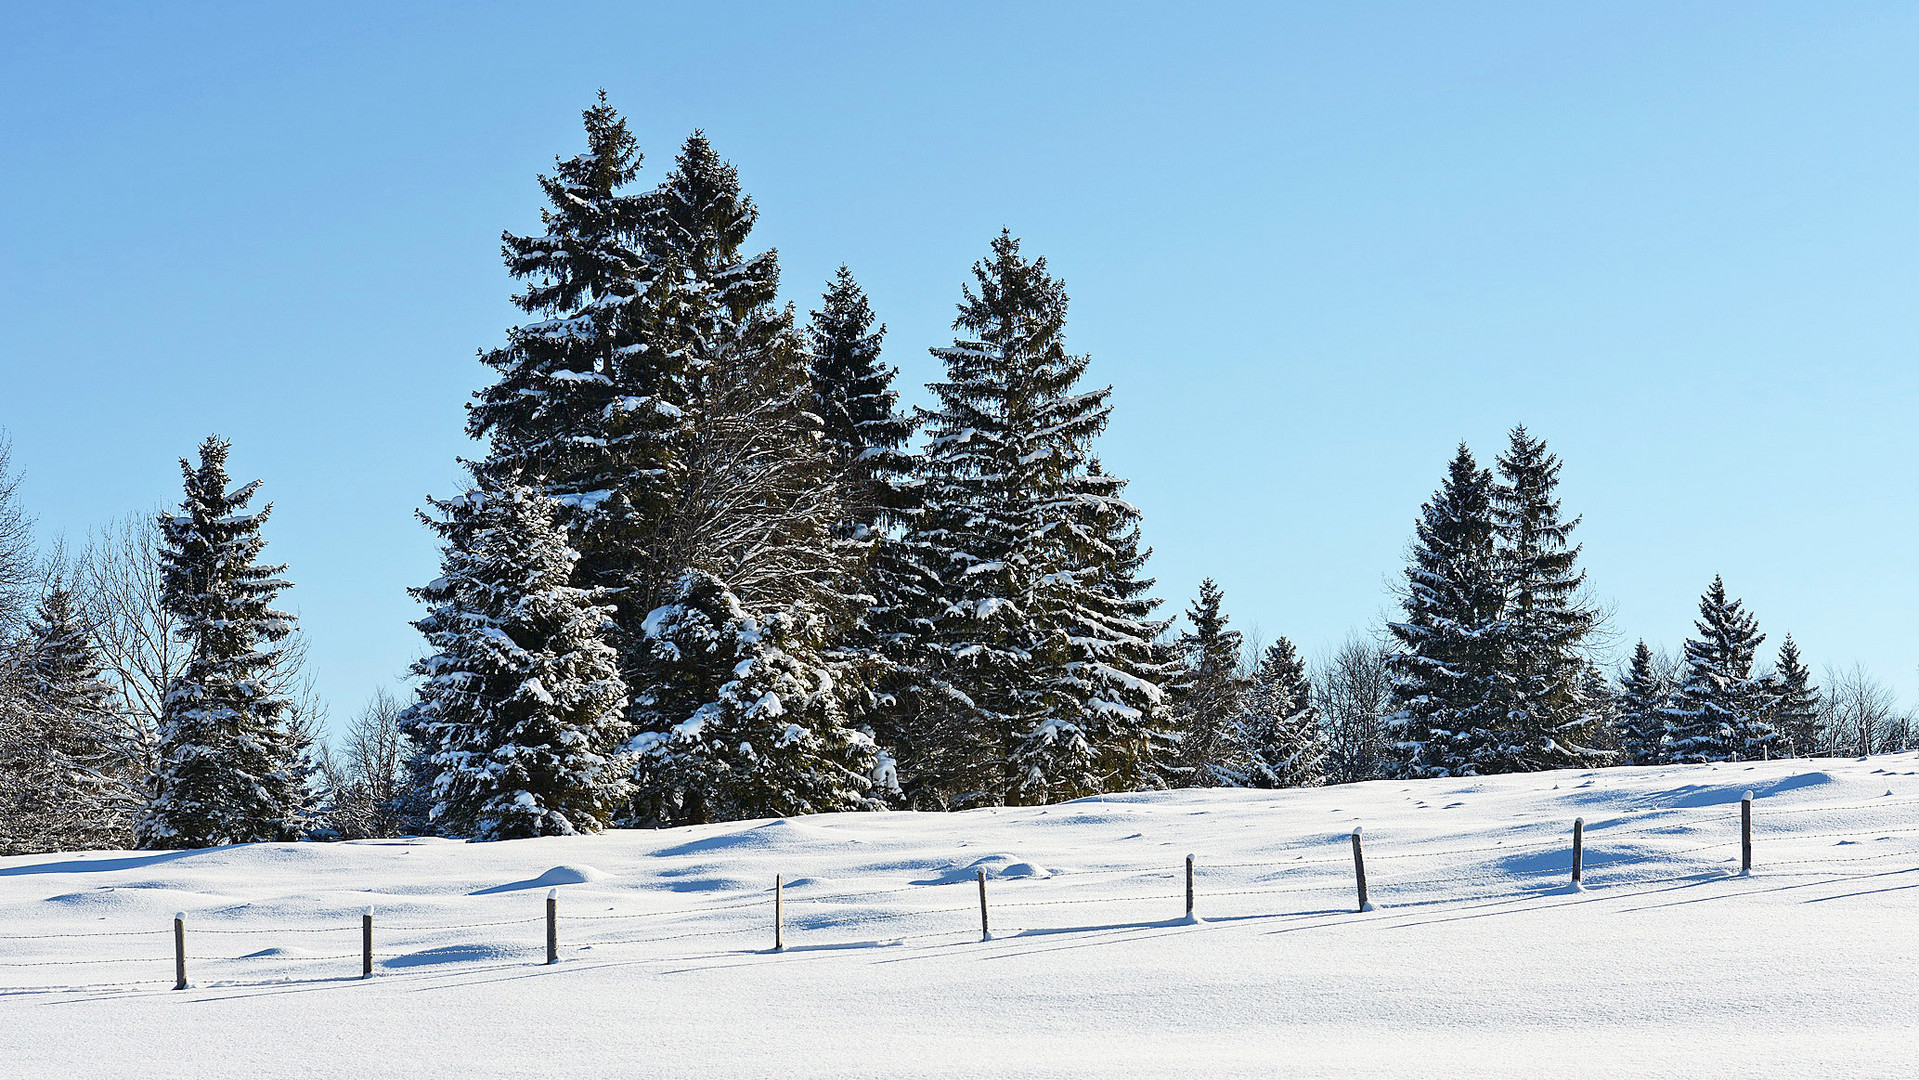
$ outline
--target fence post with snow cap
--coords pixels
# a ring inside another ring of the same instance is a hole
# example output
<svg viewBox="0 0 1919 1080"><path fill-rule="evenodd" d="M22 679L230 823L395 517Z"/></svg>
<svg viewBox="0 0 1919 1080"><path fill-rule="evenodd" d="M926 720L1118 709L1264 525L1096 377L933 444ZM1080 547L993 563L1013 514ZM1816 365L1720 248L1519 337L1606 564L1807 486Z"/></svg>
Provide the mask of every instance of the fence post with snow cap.
<svg viewBox="0 0 1919 1080"><path fill-rule="evenodd" d="M373 929L374 909L370 904L364 911L362 923L362 942L363 946L362 957L362 979L370 979L373 973Z"/></svg>
<svg viewBox="0 0 1919 1080"><path fill-rule="evenodd" d="M1583 833L1584 827L1583 818L1575 818L1573 825L1572 856L1572 863L1571 880L1574 887L1581 887L1583 879L1582 867L1583 859Z"/></svg>
<svg viewBox="0 0 1919 1080"><path fill-rule="evenodd" d="M175 946L176 990L188 989L184 941L184 912L179 912L174 916L173 933Z"/></svg>
<svg viewBox="0 0 1919 1080"><path fill-rule="evenodd" d="M780 951L784 949L783 938L783 875L776 875L774 895L775 951Z"/></svg>
<svg viewBox="0 0 1919 1080"><path fill-rule="evenodd" d="M1750 789L1743 793L1741 804L1742 829L1741 852L1741 874L1750 874L1752 866L1752 805L1754 794Z"/></svg>
<svg viewBox="0 0 1919 1080"><path fill-rule="evenodd" d="M547 964L556 964L558 959L557 910L557 888L553 888L548 891L545 905L546 925Z"/></svg>
<svg viewBox="0 0 1919 1080"><path fill-rule="evenodd" d="M989 924L986 881L987 877L984 867L976 870L979 896L981 929L981 942L990 940L990 929Z"/></svg>
<svg viewBox="0 0 1919 1080"><path fill-rule="evenodd" d="M1187 854L1185 861L1185 917L1189 922L1194 920L1195 904L1194 863L1195 857L1191 854Z"/></svg>
<svg viewBox="0 0 1919 1080"><path fill-rule="evenodd" d="M1351 840L1356 880L1358 903L1358 911L1363 912L1371 911L1372 907L1369 903L1360 828L1356 826L1351 835Z"/></svg>

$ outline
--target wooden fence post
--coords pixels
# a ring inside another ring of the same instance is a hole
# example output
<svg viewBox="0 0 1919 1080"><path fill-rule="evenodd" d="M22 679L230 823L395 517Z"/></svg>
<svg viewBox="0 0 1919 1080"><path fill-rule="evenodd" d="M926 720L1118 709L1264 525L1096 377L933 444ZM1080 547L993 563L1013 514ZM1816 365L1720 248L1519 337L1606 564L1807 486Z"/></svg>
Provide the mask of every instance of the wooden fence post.
<svg viewBox="0 0 1919 1080"><path fill-rule="evenodd" d="M987 896L987 877L985 869L981 868L976 870L979 895L981 927L981 941L985 942L991 939L989 924Z"/></svg>
<svg viewBox="0 0 1919 1080"><path fill-rule="evenodd" d="M1351 835L1351 839L1355 870L1359 912L1371 911L1372 907L1369 902L1362 847L1360 827L1356 827Z"/></svg>
<svg viewBox="0 0 1919 1080"><path fill-rule="evenodd" d="M370 904L364 912L362 926L363 950L363 964L362 979L370 979L373 973L373 929L374 909Z"/></svg>
<svg viewBox="0 0 1919 1080"><path fill-rule="evenodd" d="M546 928L547 964L556 964L558 959L557 910L557 888L549 890L546 900Z"/></svg>
<svg viewBox="0 0 1919 1080"><path fill-rule="evenodd" d="M175 990L183 990L188 988L184 939L184 913L180 912L175 915L173 928L174 932L176 979Z"/></svg>
<svg viewBox="0 0 1919 1080"><path fill-rule="evenodd" d="M1573 824L1572 870L1572 883L1576 890L1582 887L1583 875L1583 818L1576 818Z"/></svg>
<svg viewBox="0 0 1919 1080"><path fill-rule="evenodd" d="M1754 795L1750 789L1743 793L1741 804L1742 826L1741 857L1741 874L1746 875L1751 873L1753 848L1752 841L1752 803Z"/></svg>
<svg viewBox="0 0 1919 1080"><path fill-rule="evenodd" d="M774 951L782 951L784 947L783 940L783 875L776 875L774 898L775 940Z"/></svg>
<svg viewBox="0 0 1919 1080"><path fill-rule="evenodd" d="M1185 860L1185 916L1188 922L1194 921L1195 905L1194 856L1190 853Z"/></svg>

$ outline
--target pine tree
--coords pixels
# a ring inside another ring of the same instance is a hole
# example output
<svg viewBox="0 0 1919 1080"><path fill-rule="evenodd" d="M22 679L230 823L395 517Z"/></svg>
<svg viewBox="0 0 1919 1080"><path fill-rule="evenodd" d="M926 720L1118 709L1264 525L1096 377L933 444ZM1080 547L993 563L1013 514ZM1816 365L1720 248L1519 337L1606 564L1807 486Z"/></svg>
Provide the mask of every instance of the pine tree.
<svg viewBox="0 0 1919 1080"><path fill-rule="evenodd" d="M671 794L679 803L669 811L654 807L651 817L695 822L876 808L871 794L874 747L871 738L849 726L845 705L850 689L844 668L825 657L821 648L823 621L782 610L764 618L749 613L719 578L697 571L686 574L674 602L650 613L646 628L662 678L639 712L645 733L635 740L648 790Z"/></svg>
<svg viewBox="0 0 1919 1080"><path fill-rule="evenodd" d="M557 161L553 175L538 178L549 204L541 215L546 232L536 236L503 235L503 252L510 275L526 283L513 302L535 320L508 331L507 345L481 355L500 377L470 405L468 433L490 444L479 471L491 484L530 483L553 498L572 542L583 554L578 573L584 587L632 590L647 582L648 544L660 527L672 491L674 446L684 424L683 348L669 329L673 305L666 299L673 285L647 248L654 196L628 191L643 163L635 140L602 91L598 104L584 112L587 152Z"/></svg>
<svg viewBox="0 0 1919 1080"><path fill-rule="evenodd" d="M1248 768L1246 748L1240 744L1238 721L1243 711L1248 682L1239 672L1243 643L1242 634L1227 627L1231 619L1222 610L1223 592L1210 577L1201 582L1199 594L1185 613L1192 628L1181 635L1175 648L1183 660L1183 669L1170 689L1173 701L1173 724L1178 736L1180 777L1185 786L1244 786Z"/></svg>
<svg viewBox="0 0 1919 1080"><path fill-rule="evenodd" d="M198 465L181 460L186 496L178 514L162 516L164 581L163 602L192 646L192 659L168 690L163 708L155 792L135 828L140 847L193 847L266 840L292 840L299 835L306 806L304 740L291 721L291 703L280 693L274 673L280 655L275 645L294 631L293 617L271 606L287 585L284 565L261 565L257 560L266 542L259 533L272 504L251 515L244 510L261 485L257 480L229 490L228 442L212 436L201 445Z"/></svg>
<svg viewBox="0 0 1919 1080"><path fill-rule="evenodd" d="M1402 777L1479 775L1506 742L1504 733L1508 720L1498 636L1506 598L1495 553L1491 474L1477 465L1467 446L1460 444L1442 488L1423 506L1406 575L1403 620L1389 625L1400 650L1394 658L1394 714L1386 721L1394 753L1393 774Z"/></svg>
<svg viewBox="0 0 1919 1080"><path fill-rule="evenodd" d="M1012 235L1002 231L966 289L954 329L973 335L932 351L945 365L947 378L930 385L939 407L918 414L929 438L919 460L922 507L901 537L906 560L924 571L921 594L910 598L915 689L901 758L918 803L953 807L986 803L1035 803L1079 796L1108 776L1115 741L1133 747L1116 755L1137 760L1158 688L1144 644L1155 633L1140 616L1136 544L1121 540L1110 555L1098 552L1107 537L1127 536L1132 511L1117 500L1117 481L1091 473L1087 448L1108 421L1110 388L1077 391L1088 358L1067 354L1063 341L1068 296L1041 259L1026 260ZM1103 652L1123 662L1095 661ZM1082 636L1073 627L1101 628Z"/></svg>
<svg viewBox="0 0 1919 1080"><path fill-rule="evenodd" d="M1282 637L1266 649L1245 696L1239 738L1246 754L1245 786L1263 788L1314 786L1324 783L1328 747L1303 661L1288 638Z"/></svg>
<svg viewBox="0 0 1919 1080"><path fill-rule="evenodd" d="M107 682L92 639L71 591L57 580L44 591L25 628L25 638L6 660L0 703L0 850L15 853L123 846L127 838L127 809L119 798L126 782L124 756L114 719L114 691Z"/></svg>
<svg viewBox="0 0 1919 1080"><path fill-rule="evenodd" d="M1670 691L1656 669L1652 653L1642 639L1637 644L1621 683L1616 715L1623 764L1634 765L1656 764L1667 760L1665 747L1666 723L1663 711Z"/></svg>
<svg viewBox="0 0 1919 1080"><path fill-rule="evenodd" d="M1786 753L1796 757L1817 756L1825 745L1821 721L1822 703L1819 689L1811 684L1811 672L1804 663L1794 639L1788 634L1781 644L1775 671L1774 695L1769 718L1772 727L1779 733Z"/></svg>
<svg viewBox="0 0 1919 1080"><path fill-rule="evenodd" d="M617 752L628 730L616 653L606 640L611 612L597 593L571 584L577 558L558 525L553 500L523 485L498 485L488 481L461 498L431 501L441 517L422 517L443 539L443 575L412 594L428 606L428 615L415 623L433 650L412 669L422 679L417 700L401 717L402 728L424 751L432 774L433 818L442 826L480 841L591 832L604 828L627 799L627 767Z"/></svg>
<svg viewBox="0 0 1919 1080"><path fill-rule="evenodd" d="M1661 710L1667 722L1668 759L1678 764L1751 759L1770 754L1778 737L1765 718L1770 696L1763 678L1754 675L1755 653L1765 636L1758 631L1755 618L1736 600L1728 600L1722 580L1718 575L1701 599L1696 627L1699 637L1685 641L1686 677L1670 705Z"/></svg>
<svg viewBox="0 0 1919 1080"><path fill-rule="evenodd" d="M1499 480L1493 488L1492 504L1498 572L1505 586L1506 602L1495 635L1505 674L1506 719L1491 757L1480 764L1480 772L1534 771L1573 766L1602 756L1591 745L1603 726L1590 710L1581 684L1588 669L1583 645L1597 622L1597 612L1578 595L1585 578L1576 563L1581 549L1569 539L1581 519L1563 520L1556 491L1562 463L1520 424L1511 431L1509 448L1497 461Z"/></svg>
<svg viewBox="0 0 1919 1080"><path fill-rule="evenodd" d="M880 362L885 326L876 326L871 305L846 266L839 267L807 329L812 411L822 419L822 443L842 495L843 513L832 534L859 564L855 593L859 601L849 625L829 651L858 662L874 689L853 704L859 723L880 742L881 790L895 799L901 796L893 750L907 736L900 715L910 699L912 679L901 667L912 660L913 624L907 601L924 591L923 573L909 562L897 536L913 513L915 486L912 456L906 448L914 424L899 408L892 382L898 371Z"/></svg>

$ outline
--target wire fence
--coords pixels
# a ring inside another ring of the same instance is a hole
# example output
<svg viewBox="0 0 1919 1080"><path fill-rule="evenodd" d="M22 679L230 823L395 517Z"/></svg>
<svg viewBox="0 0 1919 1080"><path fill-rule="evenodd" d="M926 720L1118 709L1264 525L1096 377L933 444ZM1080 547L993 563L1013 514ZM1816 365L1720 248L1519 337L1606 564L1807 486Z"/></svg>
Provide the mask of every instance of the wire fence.
<svg viewBox="0 0 1919 1080"><path fill-rule="evenodd" d="M1645 809L1661 821L1621 828L1618 817L1590 828L1576 821L1571 844L1558 825L1547 835L1457 848L1414 842L1363 854L1358 829L1351 836L1352 854L1325 855L1328 839L1300 838L1262 858L1212 862L1188 856L1184 867L1124 866L1051 876L995 878L980 868L972 879L882 885L862 890L810 893L776 882L772 889L737 892L704 904L646 910L566 913L566 952L577 958L601 949L734 937L772 939L767 954L784 950L789 927L806 937L796 948L846 946L820 936L876 924L905 924L906 933L884 935L884 943L1112 929L1112 917L1097 925L1047 924L1043 909L1137 907L1131 926L1200 925L1203 920L1336 914L1340 908L1235 905L1240 898L1320 894L1349 896L1343 910L1372 911L1369 894L1418 910L1504 898L1522 899L1589 887L1588 867L1609 877L1600 887L1621 888L1675 880L1645 877L1645 870L1681 870L1681 878L1752 872L1755 835L1760 842L1837 841L1845 847L1919 837L1919 823L1901 822L1811 833L1754 827L1790 818L1919 806L1919 799L1887 798L1871 803L1755 808L1750 792L1739 804L1739 833L1675 849L1642 850L1620 842L1647 837L1669 837L1727 823L1726 805ZM213 985L256 985L267 967L360 961L360 978L370 978L380 960L397 972L454 958L503 958L518 962L541 945L534 931L519 935L507 929L545 925L545 962L561 959L558 889L548 891L544 915L447 923L386 923L368 909L358 922L319 925L221 926L177 915L172 927L0 934L0 970L127 966L160 973L171 960L178 990L192 985L187 971L213 969ZM1919 862L1919 844L1889 850L1764 860L1761 869L1791 876L1844 876L1859 864L1903 857ZM333 941L334 934L360 934L359 950L318 954L272 946L251 952L187 947L189 941L255 938ZM45 955L53 945L85 946L90 939L170 938L173 942L109 957ZM1452 860L1495 853L1496 861L1471 860L1440 876L1402 877L1392 870L1410 860ZM979 904L877 908L885 898L952 898L949 886L977 887ZM0 995L60 989L138 988L160 982L156 974L125 981L44 987L0 985ZM1183 876L1183 912L1180 888L1139 888L1117 894L1081 895L1084 886L1109 890L1124 881L1180 883ZM711 926L709 921L758 908L772 919ZM1462 885L1495 887L1468 894L1416 894L1416 890ZM990 914L1006 912L1027 924L990 926ZM40 955L6 956L18 943L39 944ZM504 932L445 940L445 936L480 930ZM1536 864L1557 850L1569 856ZM1367 879L1368 864L1386 869ZM977 927L961 920L977 911Z"/></svg>

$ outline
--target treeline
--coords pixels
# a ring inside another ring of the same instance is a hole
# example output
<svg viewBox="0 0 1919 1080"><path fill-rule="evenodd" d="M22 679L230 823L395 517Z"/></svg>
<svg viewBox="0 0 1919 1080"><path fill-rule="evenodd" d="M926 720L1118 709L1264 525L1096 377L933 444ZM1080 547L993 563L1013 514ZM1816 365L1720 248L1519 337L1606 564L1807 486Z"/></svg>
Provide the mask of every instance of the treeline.
<svg viewBox="0 0 1919 1080"><path fill-rule="evenodd" d="M1004 231L972 268L926 409L904 410L881 352L886 330L844 266L806 317L781 302L778 258L749 244L758 213L731 166L696 132L653 185L626 122L602 99L585 113L586 148L543 177L542 232L503 237L524 320L481 357L492 376L468 407L468 432L480 445L465 490L430 500L421 520L441 540L441 573L415 590L425 647L408 701L380 692L330 745L315 739L321 713L301 673L302 644L292 618L275 608L286 568L264 562L258 482L234 484L217 437L184 462L180 509L130 521L73 558L36 556L9 479L0 489L0 839L9 851L438 833L492 839L831 811L1046 803L1106 792L1192 786L1285 787L1392 777L1459 776L1565 767L1906 749L1912 732L1883 689L1855 669L1817 687L1790 637L1766 666L1755 621L1715 578L1681 659L1640 646L1621 673L1600 668L1602 621L1557 493L1560 461L1523 426L1487 469L1462 445L1417 520L1394 619L1309 664L1290 640L1249 641L1231 626L1222 589L1206 580L1175 635L1147 576L1140 514L1094 451L1110 415L1109 388L1087 384L1088 358L1067 350L1065 286Z"/></svg>

